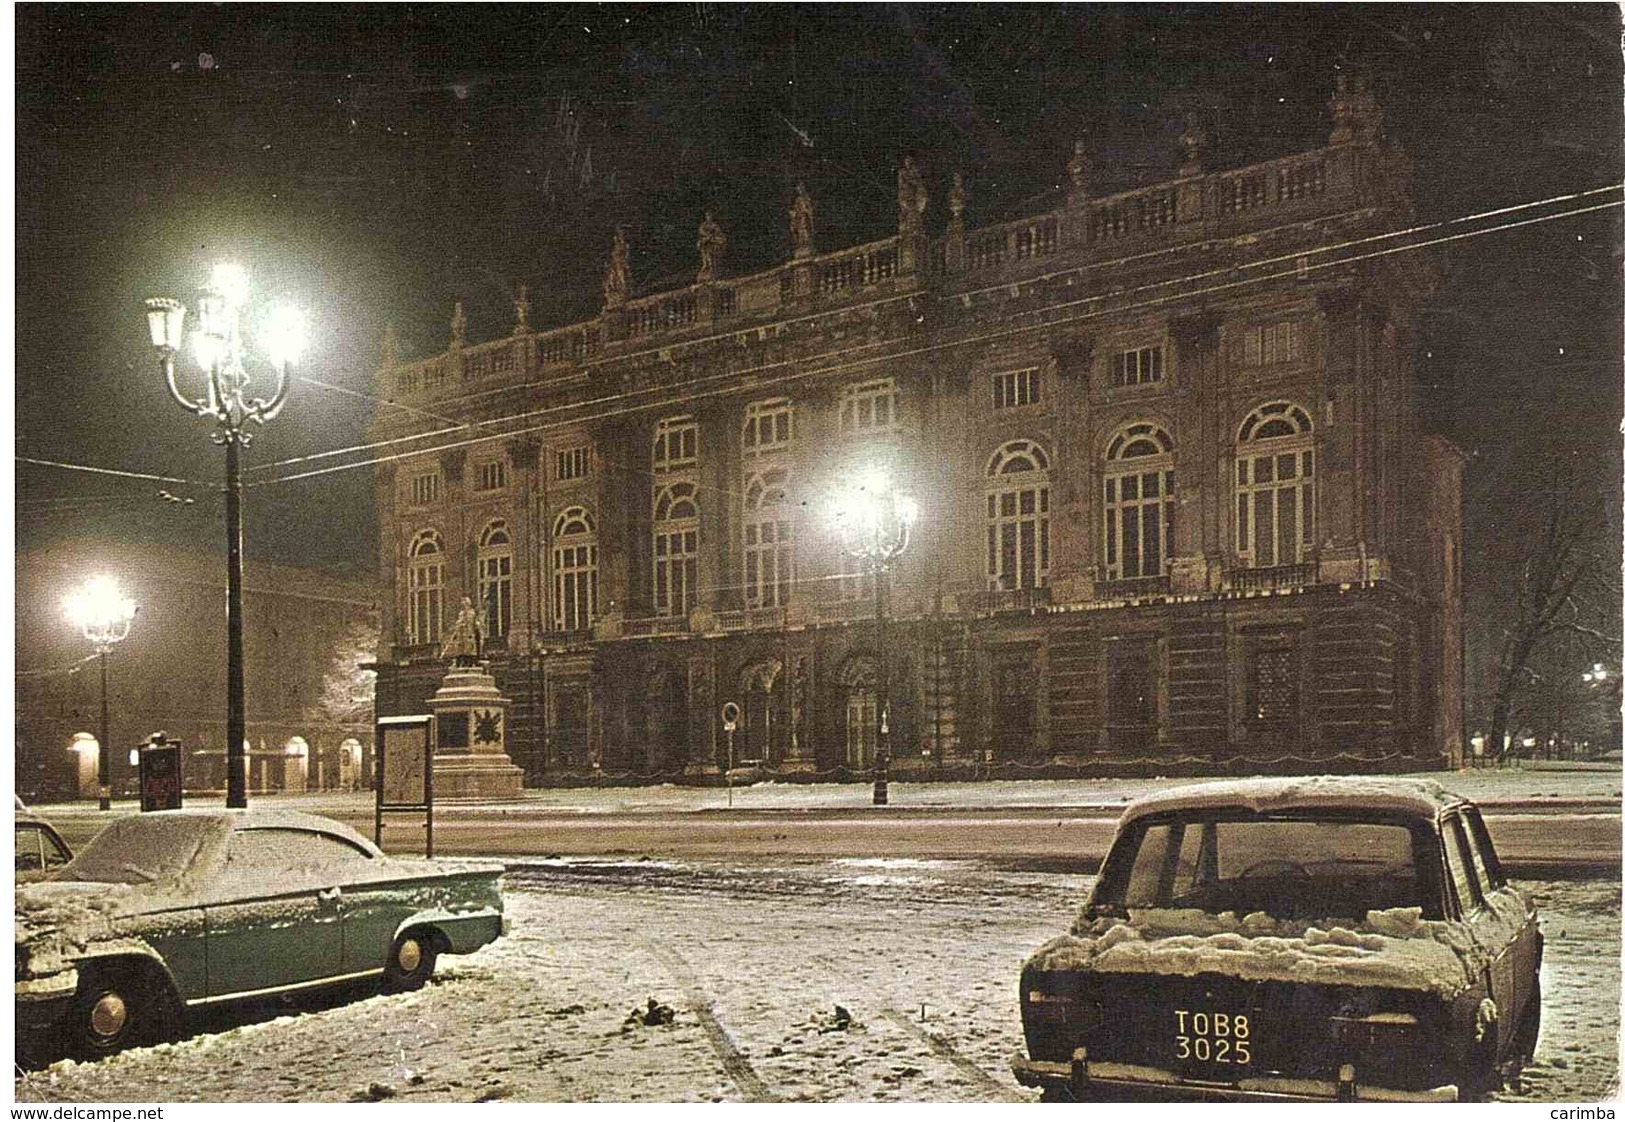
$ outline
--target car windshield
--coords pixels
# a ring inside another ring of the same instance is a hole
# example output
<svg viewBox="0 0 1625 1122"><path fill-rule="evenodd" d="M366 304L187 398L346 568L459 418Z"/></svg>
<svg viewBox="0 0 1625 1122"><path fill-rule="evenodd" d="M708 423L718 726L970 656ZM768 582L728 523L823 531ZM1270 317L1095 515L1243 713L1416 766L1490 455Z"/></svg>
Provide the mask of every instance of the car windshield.
<svg viewBox="0 0 1625 1122"><path fill-rule="evenodd" d="M1226 818L1216 817L1153 823L1125 836L1125 843L1136 846L1131 856L1123 854L1102 905L1134 908L1194 908L1213 913L1232 912L1239 916L1260 912L1282 919L1363 918L1368 911L1422 905L1410 828L1401 824L1316 818Z"/></svg>
<svg viewBox="0 0 1625 1122"><path fill-rule="evenodd" d="M207 817L171 817L139 815L112 822L78 854L58 875L58 879L136 885L178 880L183 877L207 844L220 830L219 822Z"/></svg>

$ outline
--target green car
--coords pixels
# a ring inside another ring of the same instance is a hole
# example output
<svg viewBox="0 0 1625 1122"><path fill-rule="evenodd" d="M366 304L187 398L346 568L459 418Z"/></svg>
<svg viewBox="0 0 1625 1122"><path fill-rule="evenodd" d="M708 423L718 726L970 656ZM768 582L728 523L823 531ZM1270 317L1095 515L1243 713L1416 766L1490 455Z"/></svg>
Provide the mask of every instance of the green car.
<svg viewBox="0 0 1625 1122"><path fill-rule="evenodd" d="M88 1058L175 1035L192 1008L378 977L391 991L420 988L432 974L437 955L469 953L495 940L504 930L498 866L448 868L434 862L392 858L341 822L291 811L178 811L141 814L116 821L46 880L17 888L15 997L18 1046L25 1051L60 1032L70 1052Z"/></svg>

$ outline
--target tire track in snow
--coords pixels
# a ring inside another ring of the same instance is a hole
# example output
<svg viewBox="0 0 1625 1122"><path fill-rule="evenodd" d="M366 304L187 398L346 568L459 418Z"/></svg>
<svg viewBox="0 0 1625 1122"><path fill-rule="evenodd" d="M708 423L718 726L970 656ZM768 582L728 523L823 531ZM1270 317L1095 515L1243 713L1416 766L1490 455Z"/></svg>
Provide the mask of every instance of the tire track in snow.
<svg viewBox="0 0 1625 1122"><path fill-rule="evenodd" d="M700 986L696 975L679 953L665 945L645 943L646 947L663 961L675 979L683 988L690 1009L697 1017L724 1069L749 1102L779 1101L762 1080L715 1016L713 1002Z"/></svg>
<svg viewBox="0 0 1625 1122"><path fill-rule="evenodd" d="M937 1036L928 1032L896 1009L888 1007L881 1010L883 1016L925 1044L932 1053L948 1061L982 1087L996 1094L1001 1101L1014 1102L1025 1102L1030 1101L991 1075Z"/></svg>

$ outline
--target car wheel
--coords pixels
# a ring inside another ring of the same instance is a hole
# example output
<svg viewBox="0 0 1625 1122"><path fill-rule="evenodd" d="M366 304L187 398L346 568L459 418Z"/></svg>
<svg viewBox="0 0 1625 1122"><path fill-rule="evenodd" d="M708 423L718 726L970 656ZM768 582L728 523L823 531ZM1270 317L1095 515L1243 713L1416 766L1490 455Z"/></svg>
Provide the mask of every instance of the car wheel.
<svg viewBox="0 0 1625 1122"><path fill-rule="evenodd" d="M403 933L392 946L385 971L384 982L386 990L397 992L420 989L433 974L438 951L437 938L433 932L415 930Z"/></svg>
<svg viewBox="0 0 1625 1122"><path fill-rule="evenodd" d="M176 1026L175 1003L166 983L154 976L153 970L131 965L114 965L84 969L67 1021L68 1045L74 1056L91 1059L108 1056L132 1045L156 1041L172 1035Z"/></svg>

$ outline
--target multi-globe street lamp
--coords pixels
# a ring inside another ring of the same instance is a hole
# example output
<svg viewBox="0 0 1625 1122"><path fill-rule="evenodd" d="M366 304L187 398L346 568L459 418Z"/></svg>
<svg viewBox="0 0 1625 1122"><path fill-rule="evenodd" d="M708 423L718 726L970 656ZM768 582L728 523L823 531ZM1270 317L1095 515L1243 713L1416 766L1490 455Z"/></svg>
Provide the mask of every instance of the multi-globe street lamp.
<svg viewBox="0 0 1625 1122"><path fill-rule="evenodd" d="M100 661L100 733L98 747L98 771L99 809L108 811L111 803L110 742L108 696L108 656L113 646L127 638L139 606L122 594L113 578L104 576L90 578L82 588L65 599L64 607L70 621L94 647Z"/></svg>
<svg viewBox="0 0 1625 1122"><path fill-rule="evenodd" d="M885 602L889 572L893 563L909 545L911 529L919 514L916 500L896 489L886 472L875 469L852 481L836 494L833 511L845 551L860 562L873 577L878 701L874 772L873 805L887 805L890 751L889 705L890 699L886 635Z"/></svg>
<svg viewBox="0 0 1625 1122"><path fill-rule="evenodd" d="M242 320L248 299L248 276L239 266L218 264L196 300L197 326L190 332L193 354L204 379L203 393L195 398L182 392L176 379L176 360L183 348L186 308L180 301L165 297L145 301L151 339L172 398L184 409L217 424L212 439L226 448L225 496L228 552L227 645L227 725L226 729L227 807L246 808L245 723L243 664L243 584L240 455L252 437L244 428L251 421L261 425L275 417L286 401L291 368L304 344L303 316L293 308L277 308L267 320L260 342L274 377L274 390L266 397L248 395L251 380L245 364L250 356L243 338Z"/></svg>

